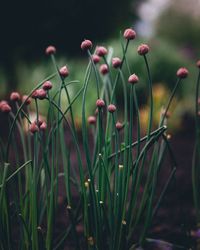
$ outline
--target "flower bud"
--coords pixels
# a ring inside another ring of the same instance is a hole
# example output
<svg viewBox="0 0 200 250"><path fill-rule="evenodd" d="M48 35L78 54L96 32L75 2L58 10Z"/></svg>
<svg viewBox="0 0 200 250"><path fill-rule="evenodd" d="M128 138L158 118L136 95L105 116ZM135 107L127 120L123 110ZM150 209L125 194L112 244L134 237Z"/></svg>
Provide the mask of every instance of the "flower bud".
<svg viewBox="0 0 200 250"><path fill-rule="evenodd" d="M115 68L119 68L121 66L122 62L120 58L116 57L112 59L112 66Z"/></svg>
<svg viewBox="0 0 200 250"><path fill-rule="evenodd" d="M183 68L179 68L176 74L178 78L179 77L181 79L186 78L187 77L189 72L188 71L186 68L182 67Z"/></svg>
<svg viewBox="0 0 200 250"><path fill-rule="evenodd" d="M96 106L100 108L104 107L105 105L105 103L103 99L98 99L96 102Z"/></svg>
<svg viewBox="0 0 200 250"><path fill-rule="evenodd" d="M137 51L139 55L144 55L148 53L149 51L149 46L146 44L142 44L138 47Z"/></svg>
<svg viewBox="0 0 200 250"><path fill-rule="evenodd" d="M13 101L17 102L18 101L20 100L20 94L17 92L12 92L10 96L10 100Z"/></svg>
<svg viewBox="0 0 200 250"><path fill-rule="evenodd" d="M108 104L108 110L110 113L114 113L116 110L116 106L114 104L110 104L109 106Z"/></svg>
<svg viewBox="0 0 200 250"><path fill-rule="evenodd" d="M32 123L31 123L29 128L30 132L34 134L35 133L39 131L39 129L35 122L34 122Z"/></svg>
<svg viewBox="0 0 200 250"><path fill-rule="evenodd" d="M64 67L60 68L59 72L62 77L64 78L68 76L69 75L69 71L67 67L66 66L62 66Z"/></svg>
<svg viewBox="0 0 200 250"><path fill-rule="evenodd" d="M9 113L11 110L11 108L9 104L4 101L3 100L0 104L0 111L4 113Z"/></svg>
<svg viewBox="0 0 200 250"><path fill-rule="evenodd" d="M8 104L8 102L4 100L3 100L1 101L0 102L0 107L5 104Z"/></svg>
<svg viewBox="0 0 200 250"><path fill-rule="evenodd" d="M115 128L119 131L123 128L123 124L122 123L118 121L115 126L117 127Z"/></svg>
<svg viewBox="0 0 200 250"><path fill-rule="evenodd" d="M109 71L108 66L106 64L102 64L99 69L100 73L103 75L107 74Z"/></svg>
<svg viewBox="0 0 200 250"><path fill-rule="evenodd" d="M196 63L196 65L199 69L200 67L200 61L199 59Z"/></svg>
<svg viewBox="0 0 200 250"><path fill-rule="evenodd" d="M22 98L22 102L25 102L26 105L29 105L31 103L31 99L30 98L29 99L27 95L23 95Z"/></svg>
<svg viewBox="0 0 200 250"><path fill-rule="evenodd" d="M34 99L38 98L38 90L35 90L31 95L32 98Z"/></svg>
<svg viewBox="0 0 200 250"><path fill-rule="evenodd" d="M43 122L39 117L37 121L37 118L34 122L39 128Z"/></svg>
<svg viewBox="0 0 200 250"><path fill-rule="evenodd" d="M137 75L135 74L133 74L129 76L128 81L129 83L133 84L138 83L139 79Z"/></svg>
<svg viewBox="0 0 200 250"><path fill-rule="evenodd" d="M53 46L48 46L45 51L46 55L49 55L57 53L56 52L56 48Z"/></svg>
<svg viewBox="0 0 200 250"><path fill-rule="evenodd" d="M89 116L88 119L88 123L91 124L91 125L96 123L96 117L94 116Z"/></svg>
<svg viewBox="0 0 200 250"><path fill-rule="evenodd" d="M43 89L39 89L35 90L32 94L31 97L35 99L37 98L41 100L45 99L46 98L46 94L47 94L45 90Z"/></svg>
<svg viewBox="0 0 200 250"><path fill-rule="evenodd" d="M99 63L100 59L101 58L97 55L95 54L93 55L92 56L92 60L94 63L95 64Z"/></svg>
<svg viewBox="0 0 200 250"><path fill-rule="evenodd" d="M89 40L84 40L81 44L81 49L84 50L90 50L92 47L92 42Z"/></svg>
<svg viewBox="0 0 200 250"><path fill-rule="evenodd" d="M102 46L98 46L100 47L97 47L96 52L97 55L101 57L105 56L108 52L106 48Z"/></svg>
<svg viewBox="0 0 200 250"><path fill-rule="evenodd" d="M49 81L45 81L42 86L43 89L46 90L46 91L51 89L52 87L52 83Z"/></svg>
<svg viewBox="0 0 200 250"><path fill-rule="evenodd" d="M45 131L47 129L47 125L46 122L43 121L40 126L40 128L39 126L40 130Z"/></svg>
<svg viewBox="0 0 200 250"><path fill-rule="evenodd" d="M131 40L135 39L136 35L136 33L133 29L129 28L125 30L123 35L125 39L130 40Z"/></svg>

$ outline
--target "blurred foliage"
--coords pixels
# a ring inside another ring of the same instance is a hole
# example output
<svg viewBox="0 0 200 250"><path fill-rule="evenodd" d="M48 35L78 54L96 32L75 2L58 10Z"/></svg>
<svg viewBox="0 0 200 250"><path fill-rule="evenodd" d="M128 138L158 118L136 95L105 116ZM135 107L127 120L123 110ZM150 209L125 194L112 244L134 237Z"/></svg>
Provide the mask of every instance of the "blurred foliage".
<svg viewBox="0 0 200 250"><path fill-rule="evenodd" d="M198 54L199 56L200 50L199 44L200 38L200 13L198 18L184 12L178 11L178 9L173 9L175 8L171 7L163 13L160 17L157 22L156 29L156 35L168 41L172 42L180 47L188 48L185 52L189 56L197 57Z"/></svg>
<svg viewBox="0 0 200 250"><path fill-rule="evenodd" d="M52 44L59 48L61 52L71 56L80 53L79 43L85 38L89 38L93 40L103 40L112 37L117 33L119 28L129 24L135 20L136 16L136 8L131 7L132 4L136 4L140 0L103 0L99 1L95 0L61 0L55 1L43 0L27 1L23 0L21 1L6 1L1 5L0 26L1 35L0 44L0 64L3 69L7 79L7 85L11 90L15 88L17 84L15 77L16 73L16 63L20 60L24 60L28 63L34 60L42 59L41 56L43 51L47 45Z"/></svg>

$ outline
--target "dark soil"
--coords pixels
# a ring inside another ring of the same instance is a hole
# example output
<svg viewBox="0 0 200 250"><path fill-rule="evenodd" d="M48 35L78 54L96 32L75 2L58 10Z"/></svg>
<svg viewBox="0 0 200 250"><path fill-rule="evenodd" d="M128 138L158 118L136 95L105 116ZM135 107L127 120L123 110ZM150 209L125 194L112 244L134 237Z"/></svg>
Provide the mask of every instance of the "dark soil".
<svg viewBox="0 0 200 250"><path fill-rule="evenodd" d="M184 247L183 249L198 249L196 243L196 239L192 235L192 231L196 229L195 213L193 201L192 180L191 174L192 164L192 158L194 146L195 134L194 125L194 121L188 117L186 117L182 126L182 131L173 135L172 135L171 144L176 157L177 165L177 169L175 177L167 191L167 192L155 218L148 237L151 238L167 241L176 245ZM158 248L153 244L153 248L151 247L146 249L180 249L182 248L175 247L173 248L168 245Z"/></svg>

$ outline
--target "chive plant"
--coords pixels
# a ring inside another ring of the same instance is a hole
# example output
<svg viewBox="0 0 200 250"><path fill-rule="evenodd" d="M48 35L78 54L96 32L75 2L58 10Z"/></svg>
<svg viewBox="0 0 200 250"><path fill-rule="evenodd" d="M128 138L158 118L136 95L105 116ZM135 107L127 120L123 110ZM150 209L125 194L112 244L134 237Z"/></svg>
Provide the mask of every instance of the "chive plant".
<svg viewBox="0 0 200 250"><path fill-rule="evenodd" d="M49 249L63 249L69 238L75 249L107 249L111 250L134 249L144 244L149 227L176 170L176 162L166 133L167 129L167 113L174 95L181 80L186 77L188 73L186 69L182 68L177 71L178 80L162 115L160 123L157 128L153 127L153 105L152 82L148 57L149 49L148 45L143 44L138 47L138 54L144 58L144 64L147 70L147 89L150 97L149 116L146 135L141 135L140 113L137 96L137 86L140 82L139 78L133 71L135 65L130 65L126 58L129 45L136 37L135 31L127 28L121 38L122 59L114 57L111 61L110 54L106 48L101 46L92 51L93 43L89 40L84 40L81 45L81 49L87 53L89 60L84 79L76 95L70 95L69 85L78 82L69 80L69 71L67 66L58 67L55 56L56 48L50 45L46 50L46 54L50 56L56 72L39 83L28 95L21 98L18 93L12 93L10 99L12 107L5 101L0 101L0 109L6 118L9 125L8 137L0 140L0 157L1 162L0 179L0 249ZM162 168L162 163L167 150L171 158L172 169L159 197L155 196L157 184L157 177ZM58 203L59 187L64 180L65 187L66 208L67 214L60 214ZM88 91L92 83L96 89L93 94L97 100L94 104L94 115L89 116L86 107L89 98ZM82 126L81 137L75 123L74 103L81 103ZM57 235L56 222L59 215L69 224ZM48 109L46 119L42 120L40 116L40 102L46 102ZM30 101L36 113L35 120L31 121L30 110ZM116 93L121 84L121 98L124 101L120 102ZM83 234L80 238L77 228L81 225L83 229ZM64 96L67 101L64 108L61 104ZM53 83L56 79L59 83L57 90ZM124 71L128 72L130 76L127 80ZM118 116L121 110L124 117ZM100 59L104 62L99 66ZM76 161L72 160L72 153L74 157ZM24 127L26 122L28 130Z"/></svg>

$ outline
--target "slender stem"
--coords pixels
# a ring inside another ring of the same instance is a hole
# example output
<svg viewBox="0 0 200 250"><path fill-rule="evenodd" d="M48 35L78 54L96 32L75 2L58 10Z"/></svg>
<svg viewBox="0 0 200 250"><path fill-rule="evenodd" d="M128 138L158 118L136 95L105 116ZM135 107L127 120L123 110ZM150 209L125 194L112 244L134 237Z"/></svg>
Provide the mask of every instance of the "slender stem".
<svg viewBox="0 0 200 250"><path fill-rule="evenodd" d="M170 106L173 99L178 86L181 81L181 78L178 78L173 90L167 104L163 115L162 116L160 124L160 126L163 126L165 118Z"/></svg>
<svg viewBox="0 0 200 250"><path fill-rule="evenodd" d="M152 128L153 118L153 97L152 84L152 80L149 66L148 61L146 55L144 55L144 58L147 71L148 77L148 84L150 99L150 108L149 119L148 123L147 136L147 140L149 139Z"/></svg>

